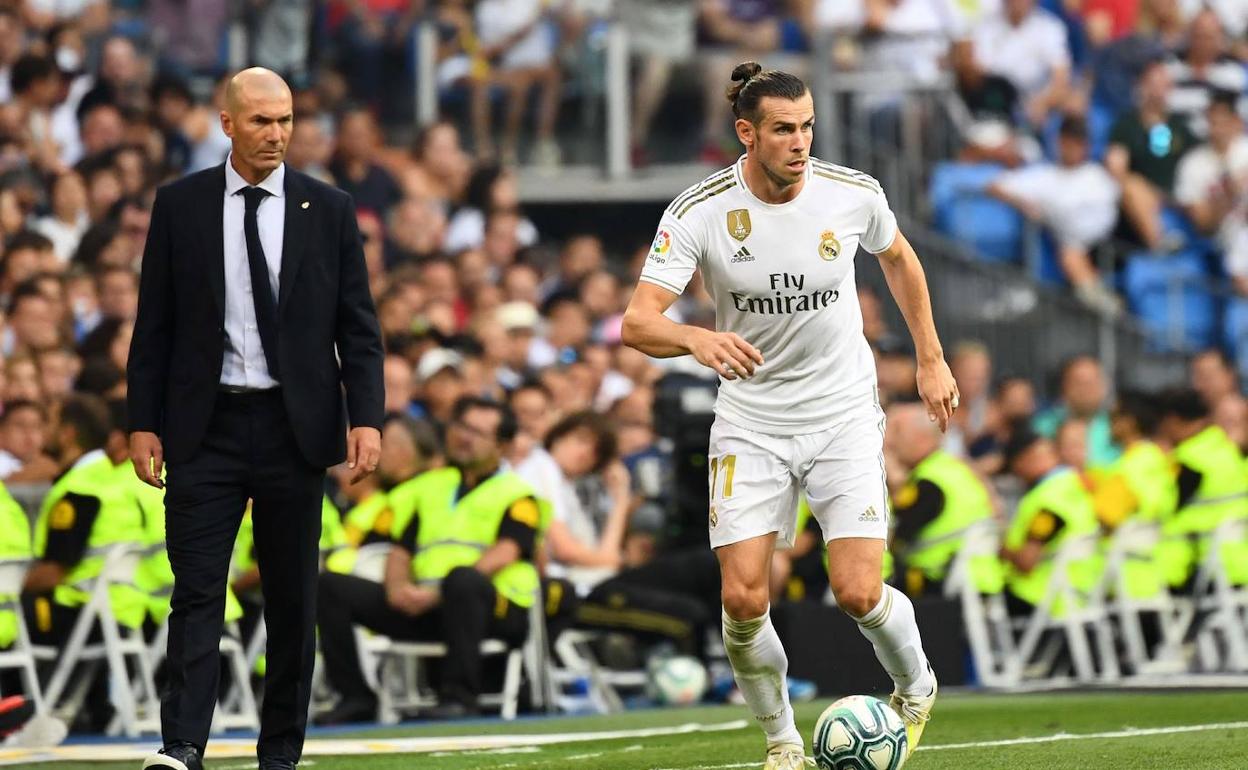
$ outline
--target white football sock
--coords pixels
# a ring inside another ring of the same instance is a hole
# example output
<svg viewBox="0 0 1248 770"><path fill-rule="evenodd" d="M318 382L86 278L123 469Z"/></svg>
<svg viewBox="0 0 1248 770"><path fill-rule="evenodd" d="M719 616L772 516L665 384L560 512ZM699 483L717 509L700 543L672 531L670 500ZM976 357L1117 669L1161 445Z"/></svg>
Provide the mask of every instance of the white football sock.
<svg viewBox="0 0 1248 770"><path fill-rule="evenodd" d="M911 600L902 592L885 583L879 603L863 617L855 619L862 633L873 645L877 658L896 684L899 692L909 695L927 695L934 685L922 644Z"/></svg>
<svg viewBox="0 0 1248 770"><path fill-rule="evenodd" d="M723 638L728 658L733 668L735 680L745 700L767 737L768 747L783 744L804 745L802 737L796 728L787 690L787 657L768 614L749 620L734 620L725 611L722 616Z"/></svg>

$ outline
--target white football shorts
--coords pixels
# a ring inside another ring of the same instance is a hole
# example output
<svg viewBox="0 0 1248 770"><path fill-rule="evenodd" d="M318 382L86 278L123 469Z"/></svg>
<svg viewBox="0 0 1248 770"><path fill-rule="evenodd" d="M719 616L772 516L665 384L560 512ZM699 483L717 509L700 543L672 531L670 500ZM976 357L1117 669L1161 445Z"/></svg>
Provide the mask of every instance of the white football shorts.
<svg viewBox="0 0 1248 770"><path fill-rule="evenodd" d="M799 492L804 492L825 541L850 537L886 539L889 526L889 508L882 449L885 417L877 405L846 416L821 432L789 436L777 436L753 432L717 417L711 429L708 453L708 481L711 489L708 516L711 547L715 548L774 532L778 533L777 548L790 548L794 542Z"/></svg>

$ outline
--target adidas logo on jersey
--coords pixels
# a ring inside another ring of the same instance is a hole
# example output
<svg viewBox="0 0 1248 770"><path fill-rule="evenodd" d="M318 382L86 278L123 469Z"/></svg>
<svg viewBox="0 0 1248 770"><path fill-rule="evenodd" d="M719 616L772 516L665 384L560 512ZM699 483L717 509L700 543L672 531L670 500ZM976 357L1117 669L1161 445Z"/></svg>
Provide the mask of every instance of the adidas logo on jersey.
<svg viewBox="0 0 1248 770"><path fill-rule="evenodd" d="M751 254L747 248L743 247L734 253L734 255L729 259L730 263L739 263L755 261L755 257Z"/></svg>
<svg viewBox="0 0 1248 770"><path fill-rule="evenodd" d="M880 519L873 506L868 506L866 510L858 517L858 520L862 522L879 522Z"/></svg>

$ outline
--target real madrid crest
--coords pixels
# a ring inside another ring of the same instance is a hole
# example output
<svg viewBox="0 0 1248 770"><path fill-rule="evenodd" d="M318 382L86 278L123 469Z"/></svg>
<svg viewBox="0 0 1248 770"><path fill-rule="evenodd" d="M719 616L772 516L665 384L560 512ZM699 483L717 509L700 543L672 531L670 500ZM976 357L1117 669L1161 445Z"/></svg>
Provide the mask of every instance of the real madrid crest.
<svg viewBox="0 0 1248 770"><path fill-rule="evenodd" d="M739 241L743 241L751 234L751 221L748 209L738 209L727 212L727 230L730 236Z"/></svg>
<svg viewBox="0 0 1248 770"><path fill-rule="evenodd" d="M819 247L819 254L821 258L827 261L831 261L839 256L842 246L832 230L822 232Z"/></svg>

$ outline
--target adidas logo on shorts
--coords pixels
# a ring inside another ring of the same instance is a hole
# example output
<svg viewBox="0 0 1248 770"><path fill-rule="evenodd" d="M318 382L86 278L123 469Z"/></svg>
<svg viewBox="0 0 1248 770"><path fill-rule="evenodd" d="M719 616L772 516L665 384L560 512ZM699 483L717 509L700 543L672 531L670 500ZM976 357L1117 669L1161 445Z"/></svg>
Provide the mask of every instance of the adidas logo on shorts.
<svg viewBox="0 0 1248 770"><path fill-rule="evenodd" d="M879 522L880 520L874 506L868 506L867 508L857 519L861 522Z"/></svg>

